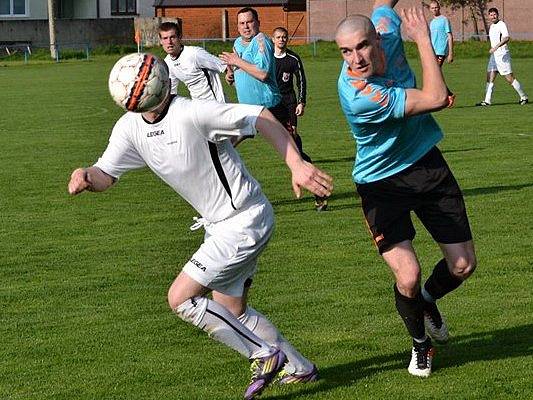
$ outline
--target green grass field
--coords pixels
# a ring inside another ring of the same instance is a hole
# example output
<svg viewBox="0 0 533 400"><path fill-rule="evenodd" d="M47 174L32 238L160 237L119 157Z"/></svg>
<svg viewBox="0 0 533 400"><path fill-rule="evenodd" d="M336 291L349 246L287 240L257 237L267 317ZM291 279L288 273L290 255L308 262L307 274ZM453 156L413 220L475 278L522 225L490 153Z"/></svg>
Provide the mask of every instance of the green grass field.
<svg viewBox="0 0 533 400"><path fill-rule="evenodd" d="M102 57L93 60L39 65L9 65L0 68L0 148L2 163L0 174L0 399L129 399L241 399L249 377L247 361L174 317L166 305L166 290L178 271L202 240L202 231L188 231L195 212L149 171L131 172L107 193L69 197L65 188L73 168L94 162L105 147L113 123L121 113L107 94L107 75L116 58ZM336 82L340 59L304 59L309 81L308 107L299 127L306 150L320 166L336 178L329 211L316 214L310 194L300 201L293 198L287 168L261 138L241 144L240 153L276 208L277 230L261 261L250 303L272 319L290 340L318 365L322 379L314 384L266 389L263 399L532 399L533 389L532 225L533 221L533 105L518 106L516 93L499 77L490 109L472 107L483 96L485 59L460 59L444 68L449 84L458 96L456 107L435 114L446 134L440 146L463 189L477 246L478 270L464 286L439 302L454 336L447 346L438 348L432 376L425 381L409 376L406 370L411 343L394 307L391 275L375 251L366 230L350 176L355 148L337 101ZM441 255L420 224L415 244L426 276ZM512 66L526 90L533 94L533 59L515 59Z"/></svg>

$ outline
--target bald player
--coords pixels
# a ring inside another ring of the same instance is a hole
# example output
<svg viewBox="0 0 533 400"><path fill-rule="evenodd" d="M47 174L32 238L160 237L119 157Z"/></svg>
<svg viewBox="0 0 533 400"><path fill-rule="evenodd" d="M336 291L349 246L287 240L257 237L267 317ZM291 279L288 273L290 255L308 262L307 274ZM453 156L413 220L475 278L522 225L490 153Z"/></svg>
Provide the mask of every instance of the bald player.
<svg viewBox="0 0 533 400"><path fill-rule="evenodd" d="M397 0L376 0L371 19L361 15L350 15L339 23L336 33L336 41L344 60L338 82L340 102L357 145L356 161L352 175L362 202L362 209L377 250L394 275L395 281L393 288L396 307L412 339L412 355L408 370L412 375L424 377L430 376L434 351L432 340L445 343L448 339L448 329L435 302L459 286L474 272L476 261L473 242L462 194L457 182L437 146L444 134L430 113L444 108L448 104L446 85L432 47L427 22L421 9L402 10L402 20L393 9ZM443 257L436 264L429 278L421 286L421 269L413 244L415 232L411 218L411 210L416 214L440 248ZM420 90L416 88L415 77L406 60L400 30L402 22L406 33L417 45L421 61L423 82Z"/></svg>

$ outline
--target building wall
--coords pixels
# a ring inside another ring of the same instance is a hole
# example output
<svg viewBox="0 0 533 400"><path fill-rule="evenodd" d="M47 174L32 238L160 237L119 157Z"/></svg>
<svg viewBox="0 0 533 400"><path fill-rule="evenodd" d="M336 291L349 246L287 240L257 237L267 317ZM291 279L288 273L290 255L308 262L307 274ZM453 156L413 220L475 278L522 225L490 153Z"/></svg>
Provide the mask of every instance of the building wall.
<svg viewBox="0 0 533 400"><path fill-rule="evenodd" d="M43 0L27 0L27 17L0 17L0 21L21 20L27 20L44 19L48 18L47 7L47 1Z"/></svg>
<svg viewBox="0 0 533 400"><path fill-rule="evenodd" d="M366 15L370 15L374 1L370 0L309 0L309 34L311 38L318 38L326 40L333 40L335 27L341 19L348 15L358 13ZM533 40L533 26L530 22L533 18L533 8L531 0L493 0L489 3L489 7L495 7L499 9L501 18L508 24L512 39ZM454 11L442 6L441 12L449 18L452 25L455 40L467 40L475 33L468 9ZM420 6L420 0L400 0L396 9L416 6ZM478 26L480 30L485 30L480 20ZM428 4L430 0L423 0ZM428 10L427 15L430 15Z"/></svg>
<svg viewBox="0 0 533 400"><path fill-rule="evenodd" d="M156 16L178 18L182 19L183 33L183 37L187 39L210 38L219 38L223 37L223 25L222 23L224 10L226 10L228 15L229 37L234 38L239 36L237 29L237 12L243 7L228 7L224 8L208 7L198 7L196 8L156 8ZM294 11L286 12L280 7L255 7L259 15L260 23L260 30L269 35L270 35L275 28L279 26L285 27L289 32L289 36L302 37L306 37L307 21L306 13Z"/></svg>
<svg viewBox="0 0 533 400"><path fill-rule="evenodd" d="M40 20L48 18L47 0L28 0L28 16L24 17L0 17L0 20ZM93 19L97 18L97 0L73 0L72 6L74 14L72 18L81 19ZM155 0L137 0L137 12L139 17L153 17L155 14L155 10L153 6ZM99 7L100 18L131 18L134 16L111 16L111 0L100 0Z"/></svg>
<svg viewBox="0 0 533 400"><path fill-rule="evenodd" d="M118 44L133 44L134 30L134 18L127 19L83 19L79 20L69 19L56 21L56 39L59 47L82 47L83 44L88 44L92 47L101 45ZM12 21L0 21L0 40L19 42L30 42L33 47L47 47L49 44L49 35L48 20L16 20Z"/></svg>

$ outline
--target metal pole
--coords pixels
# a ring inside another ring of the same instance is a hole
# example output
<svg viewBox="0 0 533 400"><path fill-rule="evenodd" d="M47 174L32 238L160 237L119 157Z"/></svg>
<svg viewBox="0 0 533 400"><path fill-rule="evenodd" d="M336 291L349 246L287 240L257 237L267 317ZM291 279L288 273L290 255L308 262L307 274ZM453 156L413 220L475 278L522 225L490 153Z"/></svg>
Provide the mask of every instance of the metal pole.
<svg viewBox="0 0 533 400"><path fill-rule="evenodd" d="M48 0L48 11L49 27L50 49L51 58L58 60L56 45L55 22L55 13L54 0Z"/></svg>
<svg viewBox="0 0 533 400"><path fill-rule="evenodd" d="M306 0L306 5L307 23L307 43L309 43L311 34L311 21L310 12L311 14L310 5L310 0Z"/></svg>

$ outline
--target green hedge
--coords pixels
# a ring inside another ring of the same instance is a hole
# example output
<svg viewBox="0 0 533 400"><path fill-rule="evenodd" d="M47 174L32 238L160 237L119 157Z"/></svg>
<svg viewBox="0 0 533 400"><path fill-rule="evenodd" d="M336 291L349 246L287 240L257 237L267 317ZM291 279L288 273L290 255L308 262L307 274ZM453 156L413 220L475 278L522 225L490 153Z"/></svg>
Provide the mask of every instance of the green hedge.
<svg viewBox="0 0 533 400"><path fill-rule="evenodd" d="M318 41L314 43L303 45L297 45L290 47L294 50L303 58L308 58L313 57L321 59L339 58L339 51L335 43L330 41ZM489 44L485 41L473 41L457 42L454 47L454 55L456 59L465 58L483 58L488 57ZM88 49L89 58L96 56L109 55L122 55L138 51L135 45L128 46L120 45L110 45ZM511 41L509 45L513 58L533 58L533 41ZM232 47L232 42L222 42L204 41L202 42L186 42L187 45L193 45L205 47L207 51L215 55L219 54L223 51L231 51ZM60 49L60 60L78 60L87 59L87 49ZM34 49L32 53L28 58L28 62L37 61L51 61L49 49L45 48ZM14 61L19 62L24 61L25 57L23 52L18 52L14 54L0 58L0 60L5 62ZM417 57L418 55L415 44L411 42L405 42L406 55L410 58ZM164 53L161 47L143 49L163 57Z"/></svg>

